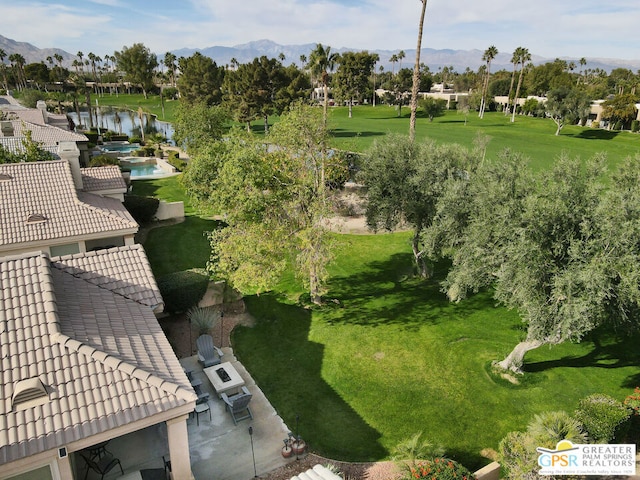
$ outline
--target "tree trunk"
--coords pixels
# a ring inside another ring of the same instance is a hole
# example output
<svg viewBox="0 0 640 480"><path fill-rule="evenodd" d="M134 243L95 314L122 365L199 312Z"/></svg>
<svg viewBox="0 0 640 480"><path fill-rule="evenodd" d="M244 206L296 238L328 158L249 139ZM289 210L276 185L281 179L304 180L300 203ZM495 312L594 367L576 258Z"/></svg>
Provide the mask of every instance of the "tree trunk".
<svg viewBox="0 0 640 480"><path fill-rule="evenodd" d="M268 120L268 115L264 115L264 133L267 134L269 129Z"/></svg>
<svg viewBox="0 0 640 480"><path fill-rule="evenodd" d="M352 118L352 111L353 101L352 97L349 101L348 118Z"/></svg>
<svg viewBox="0 0 640 480"><path fill-rule="evenodd" d="M89 127L91 130L94 126L92 114L91 99L91 93L89 88L85 87L85 97L87 105L88 114L89 120Z"/></svg>
<svg viewBox="0 0 640 480"><path fill-rule="evenodd" d="M431 272L424 259L419 247L419 242L421 227L414 232L412 240L412 250L418 273L421 278L426 279L431 276Z"/></svg>
<svg viewBox="0 0 640 480"><path fill-rule="evenodd" d="M415 138L415 133L417 110L419 85L420 81L420 73L419 69L421 50L421 46L425 13L428 0L421 0L422 6L417 43L416 56L413 73L412 82L412 92L410 108L411 108L410 121L410 128L409 135L412 142ZM374 93L374 99L375 97L375 91Z"/></svg>
<svg viewBox="0 0 640 480"><path fill-rule="evenodd" d="M310 289L310 298L313 303L317 305L322 305L322 300L321 296L319 292L319 283L316 270L315 265L311 264L309 273Z"/></svg>
<svg viewBox="0 0 640 480"><path fill-rule="evenodd" d="M523 61L519 77L515 95L514 99L512 116L511 119L511 123L515 123L515 116L518 104L518 99L522 82L523 76L524 67L524 63Z"/></svg>
<svg viewBox="0 0 640 480"><path fill-rule="evenodd" d="M324 126L325 128L327 124L328 108L328 84L325 80L323 84L324 99L323 120Z"/></svg>
<svg viewBox="0 0 640 480"><path fill-rule="evenodd" d="M505 370L510 370L517 373L522 373L521 369L525 354L529 351L537 348L544 344L544 342L537 340L526 340L519 343L505 359L494 364Z"/></svg>

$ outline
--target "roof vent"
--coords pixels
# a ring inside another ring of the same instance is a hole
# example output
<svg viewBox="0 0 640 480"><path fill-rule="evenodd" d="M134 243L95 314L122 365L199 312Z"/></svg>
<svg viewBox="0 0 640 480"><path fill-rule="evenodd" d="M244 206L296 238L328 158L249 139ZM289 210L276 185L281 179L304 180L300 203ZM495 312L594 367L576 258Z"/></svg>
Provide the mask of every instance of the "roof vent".
<svg viewBox="0 0 640 480"><path fill-rule="evenodd" d="M32 224L43 223L47 221L47 217L43 214L30 214L27 219L27 224Z"/></svg>
<svg viewBox="0 0 640 480"><path fill-rule="evenodd" d="M22 380L16 383L12 399L12 410L19 410L43 404L48 400L48 394L46 388L42 382L37 376L29 379Z"/></svg>
<svg viewBox="0 0 640 480"><path fill-rule="evenodd" d="M13 177L11 175L0 173L0 181L7 181L12 179Z"/></svg>

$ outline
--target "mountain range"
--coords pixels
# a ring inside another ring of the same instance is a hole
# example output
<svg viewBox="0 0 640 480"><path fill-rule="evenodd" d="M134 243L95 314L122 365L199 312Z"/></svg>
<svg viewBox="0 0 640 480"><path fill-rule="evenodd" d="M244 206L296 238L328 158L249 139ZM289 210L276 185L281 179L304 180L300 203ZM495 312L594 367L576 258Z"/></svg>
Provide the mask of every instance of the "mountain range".
<svg viewBox="0 0 640 480"><path fill-rule="evenodd" d="M269 40L259 40L230 47L222 46L214 46L198 49L183 48L171 51L178 57L187 57L197 52L212 58L219 65L229 65L234 58L240 63L247 63L260 56L276 58L283 53L285 57L285 64L295 63L301 65L300 56L308 57L317 44L281 45ZM429 66L431 72L437 72L440 67L451 66L458 72L462 72L468 67L474 71L484 64L482 60L483 51L476 49L466 50L438 49L422 48L421 62ZM41 49L25 42L18 42L0 35L0 48L6 52L7 57L13 53L19 53L24 57L27 63L46 62L46 58L57 53L63 56L63 64L69 67L76 56L58 48L49 48ZM640 70L640 60L630 60L610 58L596 58L586 57L588 69L600 68L608 72L616 68L625 68L634 71ZM389 60L392 55L398 54L400 50L370 50L371 53L377 53L381 59L379 63L386 71L403 67L412 66L415 58L415 49L407 49L403 61L394 66ZM502 69L510 70L514 67L511 63L512 52L502 52L492 61L492 72ZM537 65L555 60L532 54L532 62ZM348 51L355 51L359 49L341 48L331 50L337 53ZM562 60L573 61L579 66L579 58L561 57ZM164 52L157 52L159 58L164 58Z"/></svg>

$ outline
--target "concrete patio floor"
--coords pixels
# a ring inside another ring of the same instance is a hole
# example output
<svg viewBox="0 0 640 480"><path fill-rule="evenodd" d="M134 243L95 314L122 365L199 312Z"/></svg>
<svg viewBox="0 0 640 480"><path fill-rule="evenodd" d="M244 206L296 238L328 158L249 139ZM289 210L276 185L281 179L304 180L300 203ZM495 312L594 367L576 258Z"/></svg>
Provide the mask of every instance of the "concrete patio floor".
<svg viewBox="0 0 640 480"><path fill-rule="evenodd" d="M200 414L199 426L194 415L187 421L191 466L195 480L248 480L254 478L254 468L251 445L252 439L257 476L263 475L296 459L284 459L280 453L289 430L242 364L234 357L232 349L223 347L223 361L230 361L242 377L253 396L249 405L254 418L240 421L235 426L231 416L225 409L224 404L215 393L196 356L180 359L181 363L185 369L193 371L194 377L202 381L202 388L210 393L211 421L207 413ZM141 469L162 469L164 465L162 456L169 460L166 427L163 423L111 440L106 449L121 461L125 474ZM76 463L76 478L84 478L85 466L81 458ZM116 467L104 479L113 480L121 476L120 469ZM91 471L87 479L99 478ZM249 435L250 425L254 435Z"/></svg>

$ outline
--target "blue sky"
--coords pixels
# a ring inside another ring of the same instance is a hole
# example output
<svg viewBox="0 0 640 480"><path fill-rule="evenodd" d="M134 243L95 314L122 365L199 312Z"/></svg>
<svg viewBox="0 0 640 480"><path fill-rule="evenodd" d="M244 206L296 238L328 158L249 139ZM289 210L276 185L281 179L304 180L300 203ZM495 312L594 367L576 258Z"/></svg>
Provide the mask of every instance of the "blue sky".
<svg viewBox="0 0 640 480"><path fill-rule="evenodd" d="M418 23L421 3L417 0L90 0L0 0L1 35L19 41L31 43L40 48L55 47L74 53L80 50L101 56L140 42L158 54L182 48L204 48L217 45L231 46L255 40L269 39L281 44L302 44L319 42L336 48L377 49L394 50L415 48ZM428 0L423 47L483 50L494 44L500 52L512 52L517 46L525 46L531 53L547 57L570 57L640 59L640 53L635 36L640 22L640 2L636 0L448 0Z"/></svg>

